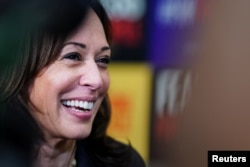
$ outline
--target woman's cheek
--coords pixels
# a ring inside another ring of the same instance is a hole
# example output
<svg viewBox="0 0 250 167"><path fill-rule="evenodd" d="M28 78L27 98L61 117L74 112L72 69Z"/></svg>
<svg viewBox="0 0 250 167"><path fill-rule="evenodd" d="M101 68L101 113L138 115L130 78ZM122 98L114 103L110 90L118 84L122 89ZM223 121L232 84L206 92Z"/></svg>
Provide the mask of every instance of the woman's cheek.
<svg viewBox="0 0 250 167"><path fill-rule="evenodd" d="M108 71L106 71L103 77L105 88L107 91L109 89L110 83L110 79Z"/></svg>

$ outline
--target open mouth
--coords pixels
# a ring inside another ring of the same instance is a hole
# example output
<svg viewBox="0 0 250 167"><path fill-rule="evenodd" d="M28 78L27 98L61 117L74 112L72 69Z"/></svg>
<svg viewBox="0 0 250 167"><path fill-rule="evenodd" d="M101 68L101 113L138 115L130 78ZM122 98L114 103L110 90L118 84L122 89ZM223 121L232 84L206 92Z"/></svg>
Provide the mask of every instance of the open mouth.
<svg viewBox="0 0 250 167"><path fill-rule="evenodd" d="M79 100L63 100L61 101L64 106L68 108L74 109L76 111L82 111L87 112L93 109L94 103L94 102L85 101Z"/></svg>

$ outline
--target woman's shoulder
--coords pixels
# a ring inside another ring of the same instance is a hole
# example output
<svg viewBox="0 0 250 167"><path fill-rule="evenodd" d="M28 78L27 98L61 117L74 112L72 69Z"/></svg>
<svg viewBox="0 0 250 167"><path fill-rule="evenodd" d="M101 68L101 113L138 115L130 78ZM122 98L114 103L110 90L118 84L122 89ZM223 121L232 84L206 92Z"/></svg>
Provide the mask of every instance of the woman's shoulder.
<svg viewBox="0 0 250 167"><path fill-rule="evenodd" d="M136 150L132 148L132 156L131 163L130 167L145 167L146 166L144 161L137 151Z"/></svg>
<svg viewBox="0 0 250 167"><path fill-rule="evenodd" d="M115 138L110 138L109 140L115 145L126 148L126 149L130 151L131 159L129 167L144 167L146 166L144 161L140 154L137 151L131 144L125 144L121 142L114 139Z"/></svg>
<svg viewBox="0 0 250 167"><path fill-rule="evenodd" d="M120 167L144 167L146 166L144 161L140 155L136 150L137 149L133 148L131 144L125 144L113 138L106 136L100 140L83 140L79 142L77 148L78 158L80 159L84 159L85 163L89 160L89 164L94 163L93 166L104 167L104 166L115 167L119 166Z"/></svg>

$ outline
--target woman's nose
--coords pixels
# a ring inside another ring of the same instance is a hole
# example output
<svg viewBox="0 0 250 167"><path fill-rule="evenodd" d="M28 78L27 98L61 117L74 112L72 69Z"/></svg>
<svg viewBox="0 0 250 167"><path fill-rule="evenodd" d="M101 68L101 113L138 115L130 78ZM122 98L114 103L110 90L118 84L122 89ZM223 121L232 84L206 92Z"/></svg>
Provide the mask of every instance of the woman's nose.
<svg viewBox="0 0 250 167"><path fill-rule="evenodd" d="M99 68L94 60L90 60L84 64L82 70L81 68L82 72L79 82L79 84L82 86L86 86L90 88L91 90L95 90L99 89L102 85L103 84L101 72Z"/></svg>

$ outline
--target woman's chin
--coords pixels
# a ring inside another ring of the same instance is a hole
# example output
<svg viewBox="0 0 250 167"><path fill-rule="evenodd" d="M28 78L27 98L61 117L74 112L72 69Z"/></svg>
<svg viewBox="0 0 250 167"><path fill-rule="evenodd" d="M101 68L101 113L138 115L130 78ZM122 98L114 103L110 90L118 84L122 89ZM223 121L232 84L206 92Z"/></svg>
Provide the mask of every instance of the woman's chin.
<svg viewBox="0 0 250 167"><path fill-rule="evenodd" d="M87 138L90 134L91 133L91 129L87 130L86 129L84 130L77 132L79 133L74 132L72 135L71 133L69 137L65 137L68 138L69 138L77 140L83 139Z"/></svg>

